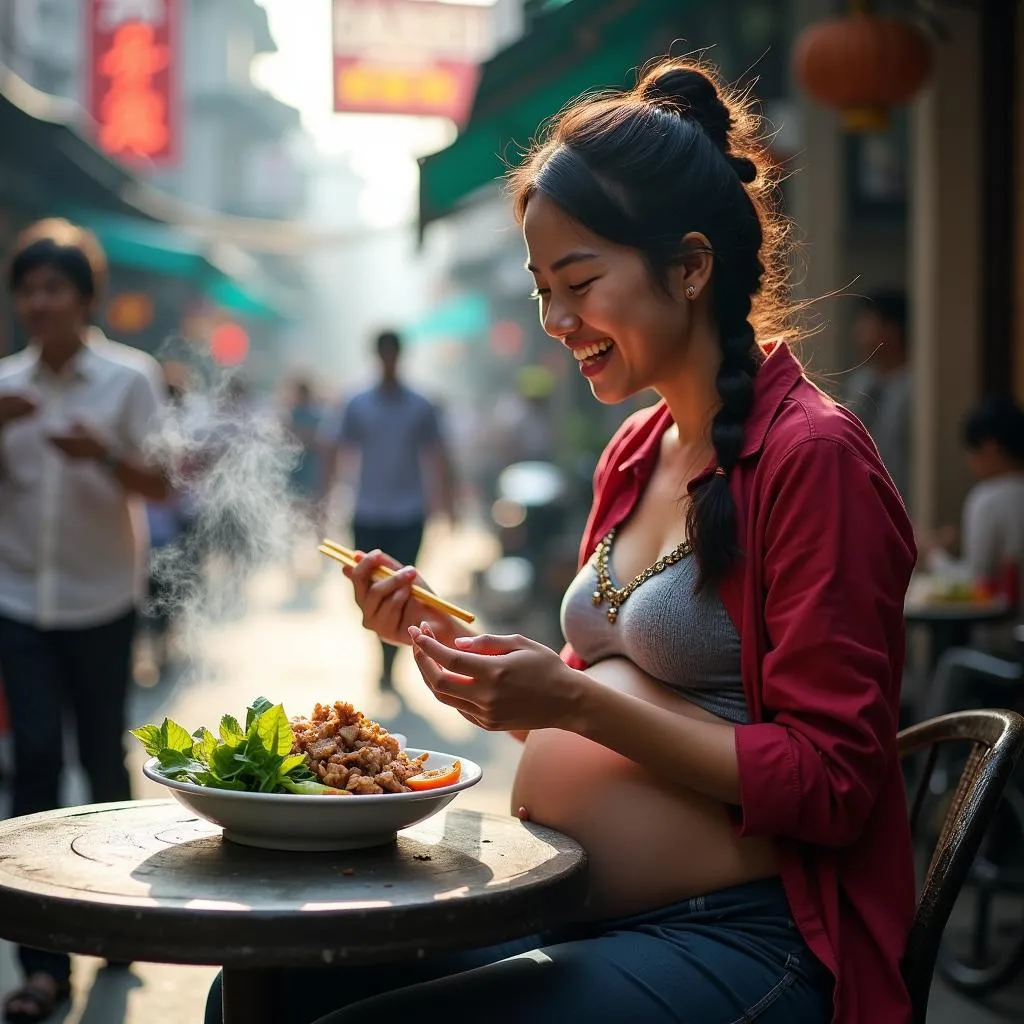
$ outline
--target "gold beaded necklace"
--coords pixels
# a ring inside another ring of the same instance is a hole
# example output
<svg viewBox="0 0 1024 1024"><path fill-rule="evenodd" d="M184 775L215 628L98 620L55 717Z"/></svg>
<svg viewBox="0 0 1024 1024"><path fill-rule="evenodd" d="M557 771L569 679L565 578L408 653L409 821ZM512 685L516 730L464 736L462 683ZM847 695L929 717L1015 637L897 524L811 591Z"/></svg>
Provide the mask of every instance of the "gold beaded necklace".
<svg viewBox="0 0 1024 1024"><path fill-rule="evenodd" d="M592 596L593 606L600 606L604 601L608 601L607 619L613 625L617 620L619 608L633 592L643 583L666 568L680 561L692 552L692 546L688 540L684 540L672 551L659 559L652 565L645 569L624 587L618 588L612 584L608 568L612 542L617 531L613 528L598 544L596 550L596 563L597 587Z"/></svg>

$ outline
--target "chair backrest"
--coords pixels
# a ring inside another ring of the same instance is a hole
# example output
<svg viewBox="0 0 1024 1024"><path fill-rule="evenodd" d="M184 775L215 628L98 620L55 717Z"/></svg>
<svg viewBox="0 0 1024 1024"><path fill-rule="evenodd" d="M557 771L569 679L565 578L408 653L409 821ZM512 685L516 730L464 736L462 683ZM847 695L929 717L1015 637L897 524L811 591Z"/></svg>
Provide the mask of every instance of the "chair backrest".
<svg viewBox="0 0 1024 1024"><path fill-rule="evenodd" d="M925 1024L928 998L942 934L983 837L1024 746L1024 717L1009 710L979 710L953 713L925 721L901 731L898 738L901 759L925 750L927 755L911 800L911 830L916 836L920 814L941 746L952 743L970 743L969 754L941 827L938 841L931 855L903 963L903 972L913 1003L915 1024Z"/></svg>

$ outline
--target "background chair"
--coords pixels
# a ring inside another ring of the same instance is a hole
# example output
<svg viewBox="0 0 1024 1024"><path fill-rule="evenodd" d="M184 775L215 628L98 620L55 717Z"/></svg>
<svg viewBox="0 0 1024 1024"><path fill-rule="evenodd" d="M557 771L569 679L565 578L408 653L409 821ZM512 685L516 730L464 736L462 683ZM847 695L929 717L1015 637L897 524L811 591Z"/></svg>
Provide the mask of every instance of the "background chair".
<svg viewBox="0 0 1024 1024"><path fill-rule="evenodd" d="M903 964L903 972L912 999L915 1024L925 1024L929 994L943 931L983 838L1024 747L1024 719L1017 712L1002 710L980 710L948 714L910 727L899 734L900 759L922 752L927 752L923 768L917 776L911 803L911 829L916 839L923 805L940 750L950 743L970 743L969 753L940 828L938 839L930 858Z"/></svg>

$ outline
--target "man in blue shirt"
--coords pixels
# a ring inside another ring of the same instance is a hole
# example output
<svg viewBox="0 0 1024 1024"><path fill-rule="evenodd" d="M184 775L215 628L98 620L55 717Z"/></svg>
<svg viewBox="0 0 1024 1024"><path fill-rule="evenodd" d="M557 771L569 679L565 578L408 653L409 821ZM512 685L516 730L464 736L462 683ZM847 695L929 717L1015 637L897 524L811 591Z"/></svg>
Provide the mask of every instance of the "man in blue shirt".
<svg viewBox="0 0 1024 1024"><path fill-rule="evenodd" d="M382 550L406 566L416 563L429 510L426 474L435 475L442 507L454 524L454 472L442 435L437 409L428 398L406 386L397 375L402 343L395 331L383 331L374 343L381 370L378 384L353 396L345 406L339 425L327 436L323 496L331 495L339 451L347 467L356 458L359 464L352 525L354 546L360 551ZM383 691L393 690L392 670L398 648L382 641L383 669L380 684Z"/></svg>

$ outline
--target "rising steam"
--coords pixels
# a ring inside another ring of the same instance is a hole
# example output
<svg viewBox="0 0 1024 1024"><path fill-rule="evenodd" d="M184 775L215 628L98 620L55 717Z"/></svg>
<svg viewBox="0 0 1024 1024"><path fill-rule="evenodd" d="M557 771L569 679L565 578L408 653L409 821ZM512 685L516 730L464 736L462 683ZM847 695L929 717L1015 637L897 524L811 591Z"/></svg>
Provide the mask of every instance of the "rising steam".
<svg viewBox="0 0 1024 1024"><path fill-rule="evenodd" d="M187 642L197 629L242 612L251 576L261 568L288 558L296 532L305 530L305 517L290 497L289 476L302 450L273 412L253 408L239 379L190 354L186 370L187 384L177 400L164 408L149 441L148 458L165 469L185 513L186 528L174 543L152 551L150 571L161 585L158 611L173 617Z"/></svg>

